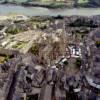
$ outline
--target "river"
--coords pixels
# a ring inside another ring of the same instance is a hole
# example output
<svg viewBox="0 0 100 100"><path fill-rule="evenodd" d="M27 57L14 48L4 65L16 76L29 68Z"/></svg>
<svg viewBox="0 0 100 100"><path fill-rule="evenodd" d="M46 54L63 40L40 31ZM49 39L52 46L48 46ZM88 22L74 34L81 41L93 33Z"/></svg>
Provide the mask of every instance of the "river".
<svg viewBox="0 0 100 100"><path fill-rule="evenodd" d="M32 16L39 16L37 15L43 16L47 15L54 16L60 15L65 16L78 15L89 16L96 15L100 15L100 8L77 8L67 9L69 8L61 9L54 9L56 10L52 9L49 9L41 7L26 7L11 5L0 5L0 15L16 14L22 14Z"/></svg>

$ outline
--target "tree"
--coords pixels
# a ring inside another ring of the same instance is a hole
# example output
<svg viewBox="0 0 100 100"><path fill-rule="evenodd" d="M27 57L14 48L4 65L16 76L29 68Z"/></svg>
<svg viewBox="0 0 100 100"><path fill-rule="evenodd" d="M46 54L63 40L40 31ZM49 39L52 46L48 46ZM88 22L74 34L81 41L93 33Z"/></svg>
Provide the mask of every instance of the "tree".
<svg viewBox="0 0 100 100"><path fill-rule="evenodd" d="M33 47L32 45L31 52L32 53L35 55L38 55L39 51L39 47L37 45L34 45Z"/></svg>
<svg viewBox="0 0 100 100"><path fill-rule="evenodd" d="M100 41L98 41L95 43L97 48L100 47Z"/></svg>
<svg viewBox="0 0 100 100"><path fill-rule="evenodd" d="M79 58L77 58L75 63L76 67L80 67L82 63L82 60Z"/></svg>
<svg viewBox="0 0 100 100"><path fill-rule="evenodd" d="M64 61L64 65L68 65L68 61Z"/></svg>
<svg viewBox="0 0 100 100"><path fill-rule="evenodd" d="M11 27L9 27L6 31L6 33L12 34L16 34L20 32L21 30L20 29L16 27L17 28Z"/></svg>

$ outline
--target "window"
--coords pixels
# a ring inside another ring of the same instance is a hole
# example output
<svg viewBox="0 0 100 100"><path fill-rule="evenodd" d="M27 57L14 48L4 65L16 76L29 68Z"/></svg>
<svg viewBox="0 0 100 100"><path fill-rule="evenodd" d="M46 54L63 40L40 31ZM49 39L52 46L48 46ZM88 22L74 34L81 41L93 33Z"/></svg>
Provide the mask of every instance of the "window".
<svg viewBox="0 0 100 100"><path fill-rule="evenodd" d="M100 62L100 58L98 57L96 57L95 60L96 62Z"/></svg>

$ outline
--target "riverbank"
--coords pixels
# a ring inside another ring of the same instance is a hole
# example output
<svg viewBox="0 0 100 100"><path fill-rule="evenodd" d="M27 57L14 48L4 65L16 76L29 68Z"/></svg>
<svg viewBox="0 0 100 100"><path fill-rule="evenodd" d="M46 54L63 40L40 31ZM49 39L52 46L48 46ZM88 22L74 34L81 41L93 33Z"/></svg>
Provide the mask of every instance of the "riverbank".
<svg viewBox="0 0 100 100"><path fill-rule="evenodd" d="M59 9L70 8L72 6L66 6L66 4L64 3L59 4L61 3L51 3L47 4L35 3L22 3L19 5L26 7L42 7L50 9Z"/></svg>
<svg viewBox="0 0 100 100"><path fill-rule="evenodd" d="M7 16L0 16L0 21L5 20L9 19L8 18Z"/></svg>

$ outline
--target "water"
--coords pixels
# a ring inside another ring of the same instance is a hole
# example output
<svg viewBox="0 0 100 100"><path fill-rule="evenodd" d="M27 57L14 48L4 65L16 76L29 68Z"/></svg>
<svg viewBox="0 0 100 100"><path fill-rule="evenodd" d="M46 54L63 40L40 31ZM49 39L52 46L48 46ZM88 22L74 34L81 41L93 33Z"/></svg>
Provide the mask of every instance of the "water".
<svg viewBox="0 0 100 100"><path fill-rule="evenodd" d="M42 7L26 7L11 5L0 5L0 15L16 14L22 14L32 16L36 16L40 15L41 16L48 15L52 16L61 15L65 16L66 14L66 16L75 15L91 16L94 15L100 15L100 8L80 8L66 9L68 8L62 9L56 9L56 10L44 8Z"/></svg>

